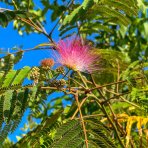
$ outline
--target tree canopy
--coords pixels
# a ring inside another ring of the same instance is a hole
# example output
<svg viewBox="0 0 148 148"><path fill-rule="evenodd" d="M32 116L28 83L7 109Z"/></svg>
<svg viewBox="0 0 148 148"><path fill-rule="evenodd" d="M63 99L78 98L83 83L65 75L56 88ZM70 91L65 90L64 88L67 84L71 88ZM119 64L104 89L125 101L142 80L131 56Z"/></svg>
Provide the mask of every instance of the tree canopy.
<svg viewBox="0 0 148 148"><path fill-rule="evenodd" d="M35 33L45 36L49 42L36 45L35 47L27 50L17 48L13 51L7 52L4 56L0 58L0 147L9 148L36 148L40 147L45 148L120 148L144 148L148 147L148 120L147 116L148 112L148 0L79 0L42 0L38 1L32 0L0 0L3 3L8 7L0 8L0 25L5 28L11 22L13 22L13 27L20 35L27 34L29 35ZM26 52L45 49L52 50L53 57L41 61L39 66L30 67L27 65L18 70L14 69L15 65L20 62L25 52ZM18 141L14 143L8 138L8 134L14 132L20 123L25 112L28 107L31 111L28 117L28 124L24 125L22 132ZM48 24L48 18L54 24L48 33L46 27ZM53 99L51 95L60 92L62 96ZM55 40L54 37L58 30L59 41ZM40 119L41 123L37 124L34 119ZM27 134L23 134L23 130L28 130ZM39 8L37 2L41 6Z"/></svg>

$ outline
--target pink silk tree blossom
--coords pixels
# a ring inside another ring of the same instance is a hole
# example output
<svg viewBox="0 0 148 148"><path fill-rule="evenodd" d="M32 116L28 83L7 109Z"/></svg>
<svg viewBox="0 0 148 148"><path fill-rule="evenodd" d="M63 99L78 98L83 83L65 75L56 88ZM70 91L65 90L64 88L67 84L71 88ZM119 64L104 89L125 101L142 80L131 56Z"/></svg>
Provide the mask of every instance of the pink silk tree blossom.
<svg viewBox="0 0 148 148"><path fill-rule="evenodd" d="M66 39L68 40L63 40L59 41L56 47L59 55L58 60L59 63L68 67L76 71L86 72L91 73L96 70L95 63L97 58L96 55L94 55L90 49L90 46L88 45L82 45L81 40L79 39Z"/></svg>

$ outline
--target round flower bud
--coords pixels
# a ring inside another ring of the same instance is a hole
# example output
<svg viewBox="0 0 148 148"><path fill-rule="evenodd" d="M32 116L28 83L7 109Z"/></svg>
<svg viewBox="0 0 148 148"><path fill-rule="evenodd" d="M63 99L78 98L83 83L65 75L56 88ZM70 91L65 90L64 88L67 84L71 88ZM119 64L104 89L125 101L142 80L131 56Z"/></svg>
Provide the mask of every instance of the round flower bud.
<svg viewBox="0 0 148 148"><path fill-rule="evenodd" d="M41 61L41 65L43 69L50 69L54 64L54 60L49 58L50 59L45 59Z"/></svg>
<svg viewBox="0 0 148 148"><path fill-rule="evenodd" d="M35 83L37 83L40 76L40 69L37 67L33 67L30 74L30 79L34 80Z"/></svg>

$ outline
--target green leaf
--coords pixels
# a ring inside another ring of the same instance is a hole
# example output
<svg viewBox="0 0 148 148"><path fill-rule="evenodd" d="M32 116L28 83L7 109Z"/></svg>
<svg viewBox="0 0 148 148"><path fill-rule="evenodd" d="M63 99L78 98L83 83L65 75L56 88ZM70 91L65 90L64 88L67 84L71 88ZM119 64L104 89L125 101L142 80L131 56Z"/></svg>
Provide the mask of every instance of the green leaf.
<svg viewBox="0 0 148 148"><path fill-rule="evenodd" d="M55 140L61 138L63 134L64 135L66 133L76 125L78 124L78 121L75 120L71 120L61 126L57 131L57 133L56 133L54 138Z"/></svg>
<svg viewBox="0 0 148 148"><path fill-rule="evenodd" d="M18 72L15 78L12 83L12 85L16 85L22 83L23 81L28 75L31 69L30 67L26 66L27 67L22 67L24 68L19 71Z"/></svg>
<svg viewBox="0 0 148 148"><path fill-rule="evenodd" d="M6 123L7 123L9 116L11 104L12 94L13 96L13 91L11 90L7 91L4 93L4 107L3 105L4 119Z"/></svg>
<svg viewBox="0 0 148 148"><path fill-rule="evenodd" d="M92 8L90 7L94 4L94 0L84 0L84 2L82 4L83 9L85 10L86 8L86 10L90 8Z"/></svg>
<svg viewBox="0 0 148 148"><path fill-rule="evenodd" d="M0 25L3 27L7 27L8 23L8 19L7 19L6 15L1 12L0 13Z"/></svg>
<svg viewBox="0 0 148 148"><path fill-rule="evenodd" d="M0 98L0 128L2 128L3 118L3 110L4 102L4 98L3 94Z"/></svg>
<svg viewBox="0 0 148 148"><path fill-rule="evenodd" d="M18 72L14 70L10 70L4 79L2 86L3 87L9 87L12 83L17 73Z"/></svg>
<svg viewBox="0 0 148 148"><path fill-rule="evenodd" d="M65 148L70 144L76 140L74 139L77 139L79 137L80 143L79 143L75 143L77 148L79 144L80 145L81 142L81 144L83 143L82 138L80 133L82 132L81 126L79 121L71 120L68 121L68 122L64 124L58 129L54 139L54 143L52 145L53 148ZM67 126L67 130L66 128Z"/></svg>

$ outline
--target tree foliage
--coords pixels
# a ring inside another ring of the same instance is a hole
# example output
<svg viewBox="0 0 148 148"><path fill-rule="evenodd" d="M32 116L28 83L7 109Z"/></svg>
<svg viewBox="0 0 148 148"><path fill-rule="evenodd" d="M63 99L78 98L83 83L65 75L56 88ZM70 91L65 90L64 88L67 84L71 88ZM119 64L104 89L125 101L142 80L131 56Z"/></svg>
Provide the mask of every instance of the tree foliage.
<svg viewBox="0 0 148 148"><path fill-rule="evenodd" d="M132 147L147 147L148 131L147 127L148 99L148 33L147 12L148 2L143 0L85 0L81 2L70 0L54 0L53 2L46 0L40 0L41 9L40 10L35 1L31 0L8 0L6 1L0 0L12 9L0 8L0 25L6 28L9 22L13 21L14 29L16 29L20 35L34 33L39 33L45 35L50 43L43 43L29 50L18 49L14 52L9 52L0 58L0 147L8 148L19 147L24 148L29 147L36 148L40 147L44 148L48 147L55 148L79 148L83 147L90 148L112 148L121 147L125 148ZM56 29L59 29L59 36L63 39L74 34L91 46L95 54L100 57L95 62L100 65L99 70L95 73L86 73L75 71L63 65L59 66L47 65L46 62L34 67L25 66L18 70L13 69L15 65L21 60L24 52L32 50L48 48L56 50L54 35ZM8 134L14 132L20 123L27 108L31 109L28 119L29 124L25 124L23 130L29 131L23 135L16 135L20 138L15 144L7 139ZM55 25L48 34L46 30L46 18L50 10L51 16L51 20ZM52 95L59 92L63 95L52 100ZM38 124L33 119L40 119L42 123Z"/></svg>

